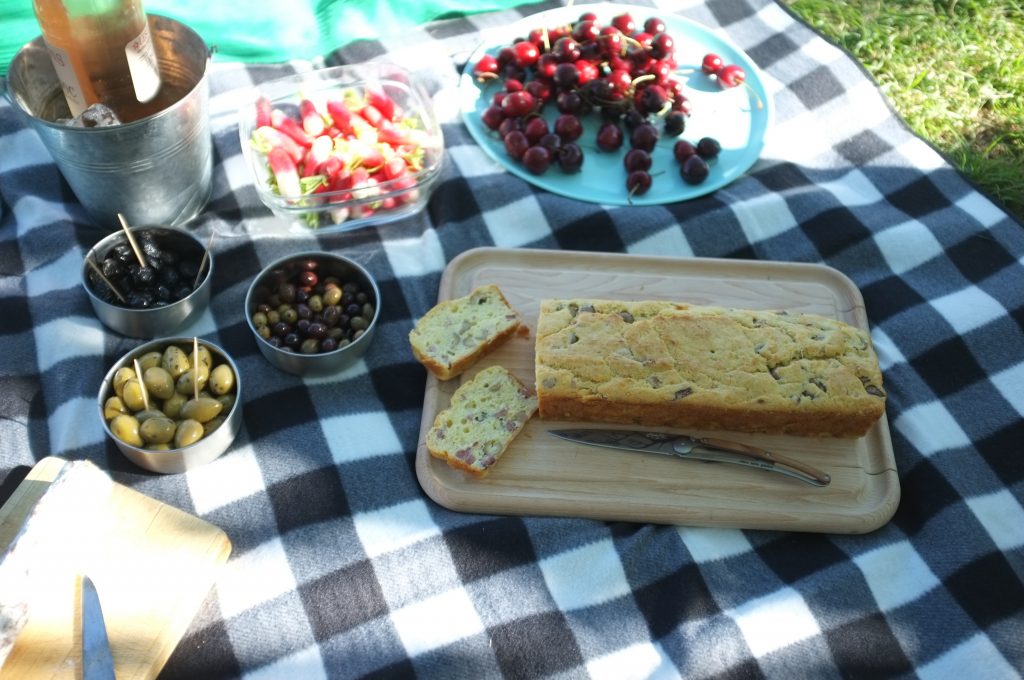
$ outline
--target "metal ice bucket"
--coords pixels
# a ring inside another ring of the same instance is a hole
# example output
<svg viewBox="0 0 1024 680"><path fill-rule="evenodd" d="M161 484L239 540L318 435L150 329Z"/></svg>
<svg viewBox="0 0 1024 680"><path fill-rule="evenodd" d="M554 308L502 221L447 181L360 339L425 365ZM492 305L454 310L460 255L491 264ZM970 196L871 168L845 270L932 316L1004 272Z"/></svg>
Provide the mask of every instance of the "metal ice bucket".
<svg viewBox="0 0 1024 680"><path fill-rule="evenodd" d="M178 21L157 15L148 17L163 84L182 94L173 104L150 116L128 123L107 127L72 127L55 121L71 116L41 35L24 46L13 58L8 73L7 97L22 111L42 140L79 201L100 228L119 228L118 213L124 214L130 224L178 225L193 218L205 207L212 189L212 144L208 115L210 50L197 33Z"/></svg>

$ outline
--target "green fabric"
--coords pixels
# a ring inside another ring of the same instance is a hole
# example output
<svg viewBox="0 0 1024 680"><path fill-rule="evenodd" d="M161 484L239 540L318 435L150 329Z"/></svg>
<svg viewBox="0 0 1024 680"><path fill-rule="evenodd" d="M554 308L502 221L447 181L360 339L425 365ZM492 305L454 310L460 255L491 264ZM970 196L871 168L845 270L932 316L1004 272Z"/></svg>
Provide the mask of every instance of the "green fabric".
<svg viewBox="0 0 1024 680"><path fill-rule="evenodd" d="M521 5L524 0L431 0L411 1L363 0L291 0L230 2L226 0L144 0L147 12L169 16L189 26L216 50L216 60L251 62L275 62L293 59L307 59L326 54L354 40L390 35L429 21ZM20 47L40 34L30 0L0 0L0 75L6 75L11 60Z"/></svg>

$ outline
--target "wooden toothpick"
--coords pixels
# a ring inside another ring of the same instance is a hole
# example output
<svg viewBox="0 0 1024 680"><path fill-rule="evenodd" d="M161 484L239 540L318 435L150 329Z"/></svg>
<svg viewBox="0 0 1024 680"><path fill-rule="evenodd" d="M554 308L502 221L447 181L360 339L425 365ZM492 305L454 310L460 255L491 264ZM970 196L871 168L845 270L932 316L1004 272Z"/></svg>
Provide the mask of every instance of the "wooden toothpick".
<svg viewBox="0 0 1024 680"><path fill-rule="evenodd" d="M118 218L128 241L134 252L141 267L146 267L147 264L139 247L130 229L126 219L123 214L118 213Z"/></svg>

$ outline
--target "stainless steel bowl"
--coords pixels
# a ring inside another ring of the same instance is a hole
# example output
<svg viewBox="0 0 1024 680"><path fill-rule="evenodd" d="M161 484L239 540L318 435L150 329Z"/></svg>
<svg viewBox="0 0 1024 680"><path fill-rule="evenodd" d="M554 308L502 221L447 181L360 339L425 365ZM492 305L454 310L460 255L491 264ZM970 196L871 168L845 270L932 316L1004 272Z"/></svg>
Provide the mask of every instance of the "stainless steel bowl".
<svg viewBox="0 0 1024 680"><path fill-rule="evenodd" d="M211 433L189 446L167 450L153 450L137 447L124 442L114 435L104 415L104 406L107 399L115 393L112 384L114 375L120 367L133 366L133 361L151 351L162 351L171 344L187 348L192 346L193 337L172 337L153 340L132 350L119 359L109 370L99 388L98 397L99 418L106 433L125 456L138 466L154 472L166 474L180 473L199 467L216 459L228 449L236 437L242 422L242 401L243 391L241 376L235 363L228 353L212 342L199 339L199 345L208 348L214 358L214 363L226 363L235 374L235 402L224 418L223 424Z"/></svg>
<svg viewBox="0 0 1024 680"><path fill-rule="evenodd" d="M380 315L380 293L376 282L366 269L351 259L339 255L322 252L305 252L281 258L264 268L251 284L245 299L245 312L246 320L261 353L273 365L283 371L300 376L323 376L339 372L360 358L372 342ZM343 282L354 281L371 294L374 313L369 325L360 336L349 344L329 352L304 354L277 346L260 336L252 320L253 312L270 297L272 288L285 279L303 263L309 261L316 262L319 277L335 276Z"/></svg>
<svg viewBox="0 0 1024 680"><path fill-rule="evenodd" d="M86 255L82 265L81 279L95 313L105 326L125 336L149 339L171 334L199 316L209 305L214 262L212 254L207 258L199 284L190 295L173 303L160 307L137 309L101 298L96 292L90 279L91 268L88 259L99 265L110 250L118 245L128 243L122 230L110 234L97 243ZM206 250L206 246L189 233L177 228L158 226L139 226L129 229L136 238L143 233L154 234L159 243L175 248L178 252L190 252L202 257Z"/></svg>

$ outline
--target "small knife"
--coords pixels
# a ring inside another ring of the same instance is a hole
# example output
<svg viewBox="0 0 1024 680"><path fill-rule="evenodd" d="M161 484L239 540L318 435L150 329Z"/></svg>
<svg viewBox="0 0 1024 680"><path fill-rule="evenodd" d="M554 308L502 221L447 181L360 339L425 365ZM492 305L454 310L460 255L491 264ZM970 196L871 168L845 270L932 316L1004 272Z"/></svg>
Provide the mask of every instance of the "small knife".
<svg viewBox="0 0 1024 680"><path fill-rule="evenodd" d="M550 430L551 434L566 440L583 444L623 450L655 453L687 459L743 465L786 475L815 486L827 486L831 481L830 475L805 463L749 445L715 438L699 438L678 434L649 431L586 428L576 429Z"/></svg>
<svg viewBox="0 0 1024 680"><path fill-rule="evenodd" d="M82 654L83 680L116 680L114 664L98 594L92 581L88 576L83 576L81 601L82 617Z"/></svg>

